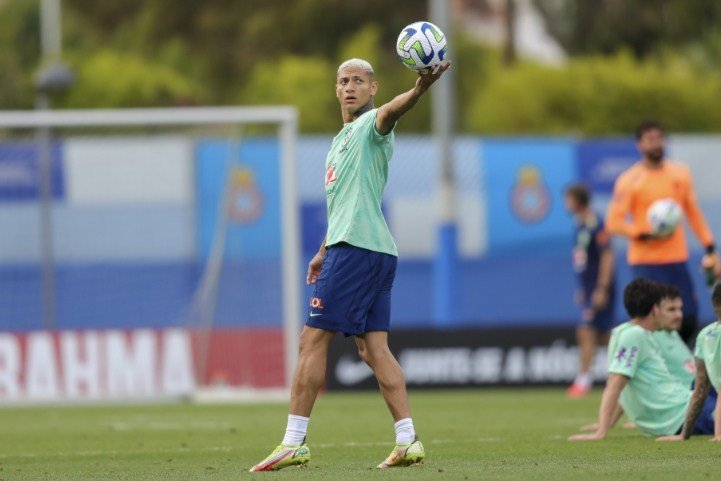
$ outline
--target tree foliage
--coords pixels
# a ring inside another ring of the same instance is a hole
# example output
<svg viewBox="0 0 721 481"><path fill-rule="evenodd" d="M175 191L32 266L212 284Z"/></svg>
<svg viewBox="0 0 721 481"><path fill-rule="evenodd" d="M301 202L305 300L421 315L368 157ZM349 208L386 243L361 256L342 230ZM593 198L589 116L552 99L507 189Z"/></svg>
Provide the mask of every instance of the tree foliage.
<svg viewBox="0 0 721 481"><path fill-rule="evenodd" d="M202 0L127 0L121 1L63 0L63 58L76 72L77 82L65 96L54 101L60 107L132 107L143 106L265 104L289 103L299 107L303 132L334 132L341 122L333 87L337 65L349 57L367 58L374 65L380 87L376 102L377 106L413 85L415 75L400 64L395 53L395 39L403 25L426 17L426 1L395 0L390 8L387 0ZM721 102L721 82L717 79L721 66L721 2L706 0L533 0L542 12L549 30L573 56L562 69L522 61L510 68L503 68L498 51L481 46L458 31L450 48L456 84L457 130L466 133L624 133L641 117L658 116L672 128L701 131L721 130L721 117L713 108ZM0 0L0 109L33 107L33 80L40 61L38 0ZM399 124L399 131L418 132L430 129L430 99L426 98Z"/></svg>
<svg viewBox="0 0 721 481"><path fill-rule="evenodd" d="M631 50L638 58L651 55L668 46L685 46L714 31L718 31L721 18L721 3L716 0L532 0L545 18L548 30L570 54L608 54L623 50Z"/></svg>
<svg viewBox="0 0 721 481"><path fill-rule="evenodd" d="M715 107L721 99L721 80L718 76L700 72L681 58L668 58L662 63L650 60L638 61L631 54L622 52L612 57L595 57L572 59L564 69L524 63L511 70L491 75L489 83L473 101L463 122L469 131L492 133L610 134L631 132L641 118L659 118L670 131L708 131L721 129L721 111Z"/></svg>

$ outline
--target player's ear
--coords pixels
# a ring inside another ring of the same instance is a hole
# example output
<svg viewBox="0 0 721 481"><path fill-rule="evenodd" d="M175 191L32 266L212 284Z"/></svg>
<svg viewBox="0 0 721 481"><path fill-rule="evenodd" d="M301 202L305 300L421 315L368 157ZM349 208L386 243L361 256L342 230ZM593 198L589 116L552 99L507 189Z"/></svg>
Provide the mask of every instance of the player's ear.
<svg viewBox="0 0 721 481"><path fill-rule="evenodd" d="M370 90L371 95L374 96L376 93L378 89L378 82L374 80L372 80Z"/></svg>

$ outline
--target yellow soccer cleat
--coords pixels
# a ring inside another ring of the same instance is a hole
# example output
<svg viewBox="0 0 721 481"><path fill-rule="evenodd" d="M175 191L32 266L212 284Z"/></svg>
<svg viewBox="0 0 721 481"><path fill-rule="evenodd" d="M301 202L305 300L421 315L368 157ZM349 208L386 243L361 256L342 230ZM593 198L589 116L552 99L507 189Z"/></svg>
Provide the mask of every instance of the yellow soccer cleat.
<svg viewBox="0 0 721 481"><path fill-rule="evenodd" d="M262 461L251 468L249 472L268 471L276 471L291 466L305 466L310 460L310 450L304 441L302 444L293 446L284 445L280 445L267 457Z"/></svg>
<svg viewBox="0 0 721 481"><path fill-rule="evenodd" d="M425 457L424 448L417 435L411 444L396 445L390 455L376 468L380 468L403 467L421 463Z"/></svg>

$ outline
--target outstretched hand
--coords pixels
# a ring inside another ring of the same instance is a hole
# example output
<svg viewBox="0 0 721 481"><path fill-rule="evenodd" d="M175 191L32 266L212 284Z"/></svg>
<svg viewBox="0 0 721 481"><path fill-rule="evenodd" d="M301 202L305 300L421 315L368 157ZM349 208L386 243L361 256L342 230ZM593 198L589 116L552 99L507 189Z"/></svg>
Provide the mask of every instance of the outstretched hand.
<svg viewBox="0 0 721 481"><path fill-rule="evenodd" d="M665 435L667 436L662 436L657 438L656 441L667 442L683 441L684 440L682 435Z"/></svg>
<svg viewBox="0 0 721 481"><path fill-rule="evenodd" d="M433 70L429 72L425 73L419 72L419 77L415 85L423 91L426 91L433 83L441 77L443 73L451 67L451 60L438 66Z"/></svg>
<svg viewBox="0 0 721 481"><path fill-rule="evenodd" d="M568 438L569 441L593 441L600 440L605 438L605 434L598 431L594 432L585 434L579 434L573 435Z"/></svg>

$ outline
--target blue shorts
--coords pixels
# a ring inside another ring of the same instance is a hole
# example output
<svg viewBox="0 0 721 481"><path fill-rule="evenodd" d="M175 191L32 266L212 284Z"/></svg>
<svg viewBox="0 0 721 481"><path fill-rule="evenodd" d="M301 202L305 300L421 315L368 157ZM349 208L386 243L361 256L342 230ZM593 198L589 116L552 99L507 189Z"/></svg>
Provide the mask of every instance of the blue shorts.
<svg viewBox="0 0 721 481"><path fill-rule="evenodd" d="M615 325L614 319L615 303L615 286L612 285L609 289L608 294L608 300L607 304L602 310L594 311L591 317L585 317L584 313L592 310L592 304L591 297L593 292L593 288L589 289L584 289L584 294L583 303L581 306L581 317L580 326L589 326L595 328L598 332L603 333L609 332Z"/></svg>
<svg viewBox="0 0 721 481"><path fill-rule="evenodd" d="M695 427L693 434L698 435L714 435L714 420L713 416L717 401L717 396L708 395L703 406Z"/></svg>
<svg viewBox="0 0 721 481"><path fill-rule="evenodd" d="M334 332L342 332L347 336L355 335L360 336L369 331L388 331L390 326L391 294L397 263L397 257L357 247L344 243L340 243L327 248L323 261L321 272L316 284L310 304L311 309L307 323L308 326Z"/></svg>
<svg viewBox="0 0 721 481"><path fill-rule="evenodd" d="M684 316L696 316L698 312L697 298L695 293L693 284L688 267L686 262L663 264L639 264L631 266L633 279L646 278L658 282L675 286L681 291Z"/></svg>
<svg viewBox="0 0 721 481"><path fill-rule="evenodd" d="M710 390L697 420L694 430L692 434L697 435L701 435L714 434L714 413L717 402L717 393L713 386L710 386ZM683 424L676 433L677 434L681 434L683 428ZM693 390L693 383L692 385L692 392Z"/></svg>

